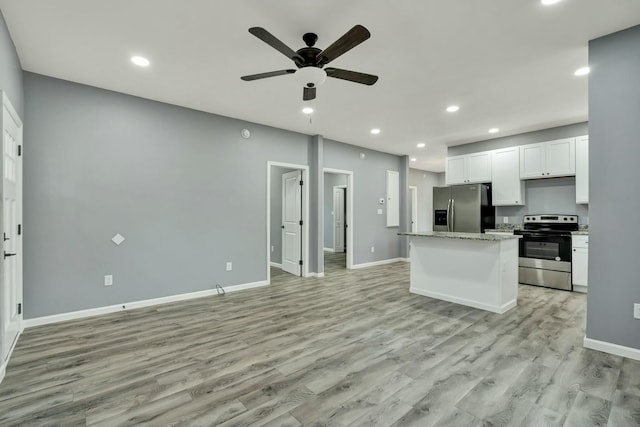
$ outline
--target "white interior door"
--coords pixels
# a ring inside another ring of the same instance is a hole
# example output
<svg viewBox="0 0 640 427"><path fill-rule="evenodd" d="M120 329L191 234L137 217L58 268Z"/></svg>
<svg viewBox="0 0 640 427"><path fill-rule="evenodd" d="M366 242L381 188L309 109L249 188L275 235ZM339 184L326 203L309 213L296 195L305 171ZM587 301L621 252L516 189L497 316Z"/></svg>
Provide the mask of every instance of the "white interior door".
<svg viewBox="0 0 640 427"><path fill-rule="evenodd" d="M417 232L418 228L418 208L417 187L415 186L409 186L410 194L410 199L411 225L411 232Z"/></svg>
<svg viewBox="0 0 640 427"><path fill-rule="evenodd" d="M292 274L300 276L302 268L301 259L302 205L302 191L301 184L302 172L298 170L283 174L282 179L282 269Z"/></svg>
<svg viewBox="0 0 640 427"><path fill-rule="evenodd" d="M345 188L339 187L334 187L333 192L334 192L333 196L334 201L333 205L334 229L334 252L345 252L345 207L344 203L345 199Z"/></svg>
<svg viewBox="0 0 640 427"><path fill-rule="evenodd" d="M22 139L22 127L20 122L5 96L3 96L2 142L3 148L3 228L4 236L3 249L2 302L2 325L3 331L2 362L8 357L21 329L22 309L22 268L21 237L18 233L18 224L21 224L21 217L22 163L20 155Z"/></svg>

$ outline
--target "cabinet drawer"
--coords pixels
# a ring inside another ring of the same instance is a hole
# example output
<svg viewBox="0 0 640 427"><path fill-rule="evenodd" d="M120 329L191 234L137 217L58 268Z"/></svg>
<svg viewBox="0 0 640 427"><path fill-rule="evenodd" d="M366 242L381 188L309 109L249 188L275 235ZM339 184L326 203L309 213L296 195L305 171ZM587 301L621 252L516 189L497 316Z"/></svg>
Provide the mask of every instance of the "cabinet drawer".
<svg viewBox="0 0 640 427"><path fill-rule="evenodd" d="M588 248L588 244L589 236L587 235L576 235L572 236L572 247L575 248Z"/></svg>

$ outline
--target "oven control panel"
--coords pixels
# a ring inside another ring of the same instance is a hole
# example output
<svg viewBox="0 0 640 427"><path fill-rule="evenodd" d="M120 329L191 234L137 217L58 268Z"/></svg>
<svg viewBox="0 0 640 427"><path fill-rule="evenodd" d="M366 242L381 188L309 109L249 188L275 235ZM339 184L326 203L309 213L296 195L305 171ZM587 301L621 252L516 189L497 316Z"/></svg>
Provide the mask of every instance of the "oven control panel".
<svg viewBox="0 0 640 427"><path fill-rule="evenodd" d="M532 223L555 224L578 224L578 215L525 215L523 223Z"/></svg>

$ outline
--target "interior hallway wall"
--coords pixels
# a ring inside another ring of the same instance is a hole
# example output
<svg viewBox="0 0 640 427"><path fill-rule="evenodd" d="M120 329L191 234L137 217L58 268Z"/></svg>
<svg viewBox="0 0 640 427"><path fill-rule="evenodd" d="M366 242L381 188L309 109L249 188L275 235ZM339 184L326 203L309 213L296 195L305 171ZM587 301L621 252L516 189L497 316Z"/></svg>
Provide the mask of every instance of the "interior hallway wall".
<svg viewBox="0 0 640 427"><path fill-rule="evenodd" d="M392 259L400 258L400 240L398 235L399 227L386 227L386 207L378 203L380 198L386 199L386 170L402 171L402 157L324 139L324 167L329 168L353 171L353 200L353 210L354 220L352 225L354 238L352 261L354 265ZM360 159L360 152L365 155L364 159ZM370 248L375 248L373 253Z"/></svg>

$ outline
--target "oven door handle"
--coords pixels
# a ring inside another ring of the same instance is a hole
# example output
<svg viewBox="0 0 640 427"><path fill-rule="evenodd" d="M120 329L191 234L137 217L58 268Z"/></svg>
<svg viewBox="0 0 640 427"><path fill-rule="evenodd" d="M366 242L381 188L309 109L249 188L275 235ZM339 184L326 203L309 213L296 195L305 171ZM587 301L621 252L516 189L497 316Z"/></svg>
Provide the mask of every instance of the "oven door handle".
<svg viewBox="0 0 640 427"><path fill-rule="evenodd" d="M549 239L561 238L565 239L566 238L570 238L570 236L555 235L551 235L542 233L522 233L523 238L543 238L551 240Z"/></svg>

